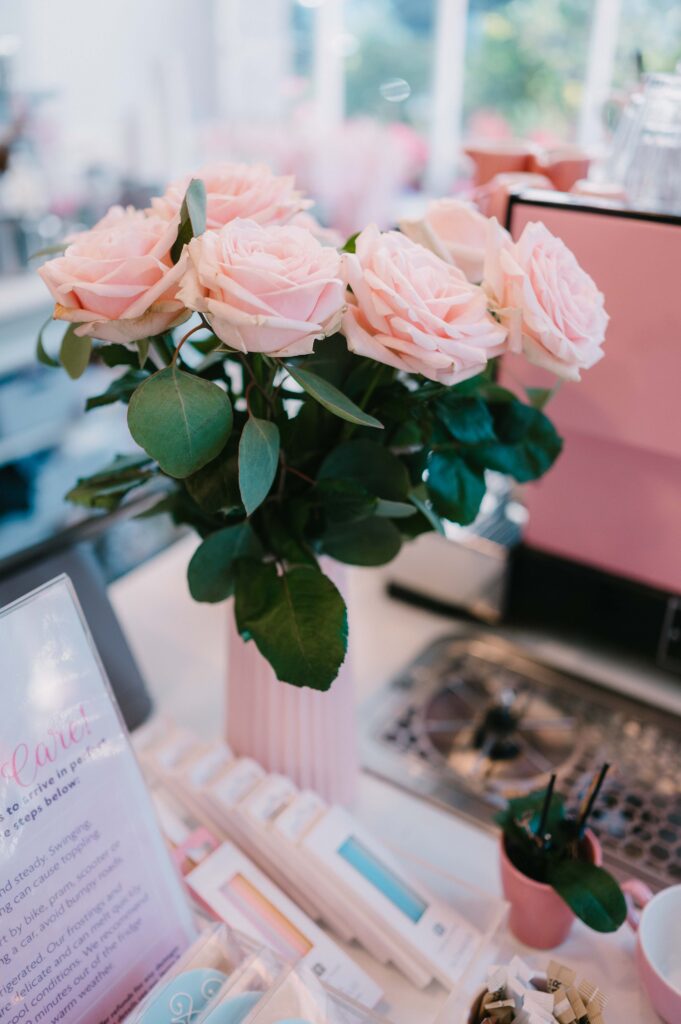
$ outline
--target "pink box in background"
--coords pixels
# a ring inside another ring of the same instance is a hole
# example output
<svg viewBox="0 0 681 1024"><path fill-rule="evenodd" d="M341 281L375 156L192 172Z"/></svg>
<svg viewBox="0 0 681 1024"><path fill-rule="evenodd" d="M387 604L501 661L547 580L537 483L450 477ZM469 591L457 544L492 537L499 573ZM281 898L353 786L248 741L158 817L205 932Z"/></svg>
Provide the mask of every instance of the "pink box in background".
<svg viewBox="0 0 681 1024"><path fill-rule="evenodd" d="M526 487L525 498L530 514L525 540L530 546L671 592L681 592L681 412L679 396L681 377L681 218L661 217L572 201L563 195L543 198L528 193L512 199L508 220L513 237L517 238L527 222L542 220L553 233L563 239L604 293L610 320L603 361L584 373L579 384L564 383L550 405L550 416L565 439L564 452L544 480ZM556 379L518 357L507 357L501 375L509 387L548 386Z"/></svg>

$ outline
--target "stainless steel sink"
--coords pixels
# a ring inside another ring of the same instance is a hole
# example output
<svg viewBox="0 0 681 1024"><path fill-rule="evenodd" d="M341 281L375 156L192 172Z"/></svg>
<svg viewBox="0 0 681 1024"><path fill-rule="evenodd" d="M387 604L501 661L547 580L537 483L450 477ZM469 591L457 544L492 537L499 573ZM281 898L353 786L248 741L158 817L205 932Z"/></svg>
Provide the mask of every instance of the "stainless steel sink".
<svg viewBox="0 0 681 1024"><path fill-rule="evenodd" d="M681 721L669 714L541 662L501 634L473 628L465 635L446 637L430 646L363 709L362 764L371 772L491 829L495 812L511 796L543 786L553 770L559 774L560 787L572 805L578 804L595 770L606 760L612 765L591 821L603 845L606 862L620 878L636 875L657 888L681 881Z"/></svg>

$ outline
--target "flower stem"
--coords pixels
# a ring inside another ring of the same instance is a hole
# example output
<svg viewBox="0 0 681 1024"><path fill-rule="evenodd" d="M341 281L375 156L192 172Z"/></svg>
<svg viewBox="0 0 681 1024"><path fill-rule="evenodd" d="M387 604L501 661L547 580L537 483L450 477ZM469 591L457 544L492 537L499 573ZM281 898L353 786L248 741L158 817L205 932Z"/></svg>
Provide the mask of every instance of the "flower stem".
<svg viewBox="0 0 681 1024"><path fill-rule="evenodd" d="M204 329L204 323L200 323L188 331L181 339L175 349L171 359L170 366L175 366L180 350L187 339L199 330Z"/></svg>

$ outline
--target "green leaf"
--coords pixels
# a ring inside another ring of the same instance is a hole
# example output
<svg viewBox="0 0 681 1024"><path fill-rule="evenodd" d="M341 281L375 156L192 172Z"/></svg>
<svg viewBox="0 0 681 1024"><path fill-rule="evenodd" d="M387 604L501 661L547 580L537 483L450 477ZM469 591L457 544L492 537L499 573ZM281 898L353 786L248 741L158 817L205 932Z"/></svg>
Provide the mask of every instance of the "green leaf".
<svg viewBox="0 0 681 1024"><path fill-rule="evenodd" d="M112 368L123 365L131 367L139 367L139 360L138 353L133 349L122 344L114 343L99 346L95 351L97 356L104 362L106 366Z"/></svg>
<svg viewBox="0 0 681 1024"><path fill-rule="evenodd" d="M225 455L224 450L217 458L212 460L202 468L185 479L185 485L190 495L205 512L210 513L226 512L242 506L238 480L238 460L236 454Z"/></svg>
<svg viewBox="0 0 681 1024"><path fill-rule="evenodd" d="M80 337L75 333L76 325L70 324L65 333L61 343L60 354L60 361L72 379L79 379L88 367L92 348L92 337Z"/></svg>
<svg viewBox="0 0 681 1024"><path fill-rule="evenodd" d="M280 442L279 430L275 423L249 415L243 429L239 443L238 465L239 469L239 486L242 499L247 515L251 515L267 497L277 472L279 458Z"/></svg>
<svg viewBox="0 0 681 1024"><path fill-rule="evenodd" d="M133 438L159 465L164 472L175 478L185 478L196 472L218 455L225 445L232 429L232 408L226 393L217 385L181 371L174 364L148 378L133 394L128 410L128 425Z"/></svg>
<svg viewBox="0 0 681 1024"><path fill-rule="evenodd" d="M291 376L302 388L325 408L335 415L351 423L367 427L382 429L383 425L376 419L366 413L350 399L327 380L317 374L286 363L286 369Z"/></svg>
<svg viewBox="0 0 681 1024"><path fill-rule="evenodd" d="M378 498L394 501L402 501L406 500L410 486L409 476L406 468L399 458L377 442L364 439L357 439L343 442L331 451L323 461L318 474L318 480L340 480L351 481L362 487L370 494Z"/></svg>
<svg viewBox="0 0 681 1024"><path fill-rule="evenodd" d="M190 344L203 355L208 355L218 348L222 343L220 338L213 334L195 341L193 336L190 343Z"/></svg>
<svg viewBox="0 0 681 1024"><path fill-rule="evenodd" d="M171 258L174 265L179 261L184 247L192 238L202 234L205 230L206 222L206 190L203 181L199 179L191 179L180 210L180 223L176 240L171 249Z"/></svg>
<svg viewBox="0 0 681 1024"><path fill-rule="evenodd" d="M261 653L270 663L279 679L297 686L307 686L319 690L327 690L335 678L344 659L347 647L347 613L342 597L334 585L317 567L294 567L279 576L274 565L243 559L236 563L235 611L238 628L242 635L252 637Z"/></svg>
<svg viewBox="0 0 681 1024"><path fill-rule="evenodd" d="M59 361L50 356L44 348L44 332L48 325L54 321L51 315L42 325L38 333L36 349L36 357L41 364L54 368L61 366Z"/></svg>
<svg viewBox="0 0 681 1024"><path fill-rule="evenodd" d="M492 415L486 403L481 398L457 396L453 391L438 399L435 403L435 408L438 418L453 438L465 444L477 444L484 441L492 441L496 440Z"/></svg>
<svg viewBox="0 0 681 1024"><path fill-rule="evenodd" d="M376 506L376 515L380 517L385 517L398 519L411 517L416 514L416 509L413 504L382 499L378 499Z"/></svg>
<svg viewBox="0 0 681 1024"><path fill-rule="evenodd" d="M214 603L219 602L231 596L234 592L234 561L239 558L259 558L262 554L262 547L256 535L247 521L236 525L230 526L213 533L202 542L195 552L188 566L188 581L191 594L195 601Z"/></svg>
<svg viewBox="0 0 681 1024"><path fill-rule="evenodd" d="M467 455L478 467L485 467L510 475L520 482L525 482L539 478L550 468L562 449L562 441L549 419L539 410L514 400L501 402L492 407L496 433L499 441L481 444L471 449Z"/></svg>
<svg viewBox="0 0 681 1024"><path fill-rule="evenodd" d="M562 859L555 861L551 859L547 865L547 881L580 919L589 927L598 932L607 933L616 931L625 920L627 912L626 902L618 884L608 872L592 863L583 860Z"/></svg>
<svg viewBox="0 0 681 1024"><path fill-rule="evenodd" d="M505 808L496 815L495 821L503 827L511 822L519 822L529 814L532 830L536 831L539 825L539 819L545 802L546 790L541 789L522 796L509 799ZM546 821L546 831L554 834L565 817L565 811L564 798L562 794L554 791Z"/></svg>
<svg viewBox="0 0 681 1024"><path fill-rule="evenodd" d="M149 376L145 371L130 369L120 377L112 382L102 394L88 398L85 407L86 411L118 402L128 403L134 392Z"/></svg>
<svg viewBox="0 0 681 1024"><path fill-rule="evenodd" d="M132 490L147 482L154 475L149 467L150 459L140 455L118 456L105 468L87 477L78 479L76 486L67 493L66 499L72 503L91 508L103 508L109 510L117 508L125 496Z"/></svg>
<svg viewBox="0 0 681 1024"><path fill-rule="evenodd" d="M525 390L530 404L533 408L542 410L554 394L554 388L527 387Z"/></svg>
<svg viewBox="0 0 681 1024"><path fill-rule="evenodd" d="M304 520L299 523L295 520L300 507L294 499L290 499L282 505L271 503L264 507L259 515L258 527L268 548L280 559L291 565L310 564L316 566L316 558L304 539Z"/></svg>
<svg viewBox="0 0 681 1024"><path fill-rule="evenodd" d="M151 341L149 338L145 338L137 340L138 354L138 363L140 368L144 367L147 360Z"/></svg>
<svg viewBox="0 0 681 1024"><path fill-rule="evenodd" d="M355 522L361 519L366 519L375 513L378 503L378 499L369 493L365 488L351 480L320 480L317 485L316 492L321 499L328 522Z"/></svg>
<svg viewBox="0 0 681 1024"><path fill-rule="evenodd" d="M463 525L471 523L476 517L486 490L483 471L472 467L455 452L433 452L429 460L427 487L437 513L453 522Z"/></svg>
<svg viewBox="0 0 681 1024"><path fill-rule="evenodd" d="M423 483L411 489L408 496L409 500L413 503L416 508L430 523L434 530L443 535L445 532L443 524L441 519L433 509L432 503L429 499L426 486Z"/></svg>
<svg viewBox="0 0 681 1024"><path fill-rule="evenodd" d="M352 523L344 522L331 525L322 537L321 544L324 553L341 562L349 564L367 566L376 566L388 563L398 554L402 543L400 531L390 519L375 517Z"/></svg>
<svg viewBox="0 0 681 1024"><path fill-rule="evenodd" d="M339 332L328 337L319 340L315 343L314 354L295 364L299 369L315 373L336 386L340 387L356 359L348 350L346 340Z"/></svg>
<svg viewBox="0 0 681 1024"><path fill-rule="evenodd" d="M356 232L348 238L342 247L340 252L349 253L356 253L356 241L360 232Z"/></svg>
<svg viewBox="0 0 681 1024"><path fill-rule="evenodd" d="M28 260L31 261L48 256L62 255L67 247L69 243L65 242L56 243L46 246L32 253L28 256Z"/></svg>
<svg viewBox="0 0 681 1024"><path fill-rule="evenodd" d="M204 512L193 500L184 488L179 487L167 494L158 502L151 507L137 514L136 518L150 518L163 513L170 514L174 525L189 525L202 537L208 536L222 527L222 523Z"/></svg>

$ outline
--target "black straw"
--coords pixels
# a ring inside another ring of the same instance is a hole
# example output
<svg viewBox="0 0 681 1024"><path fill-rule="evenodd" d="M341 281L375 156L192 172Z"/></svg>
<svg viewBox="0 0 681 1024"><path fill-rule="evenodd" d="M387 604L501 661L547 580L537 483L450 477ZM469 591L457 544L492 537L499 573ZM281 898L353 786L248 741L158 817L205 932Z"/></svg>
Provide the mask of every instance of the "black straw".
<svg viewBox="0 0 681 1024"><path fill-rule="evenodd" d="M603 784L606 774L610 767L609 763L604 762L599 772L595 775L587 792L582 802L578 819L577 827L578 837L583 838L586 828L587 820L591 812Z"/></svg>
<svg viewBox="0 0 681 1024"><path fill-rule="evenodd" d="M546 825L557 776L554 772L551 776L548 784L542 809L537 833L541 841L542 847L545 848L546 832Z"/></svg>

